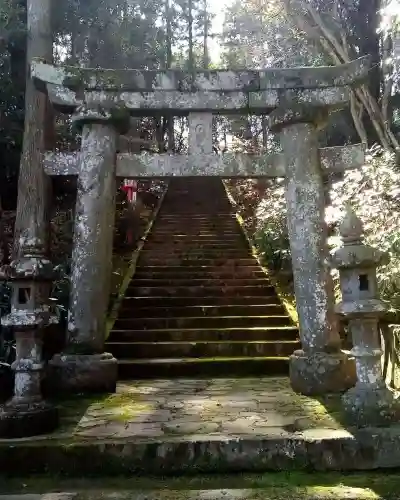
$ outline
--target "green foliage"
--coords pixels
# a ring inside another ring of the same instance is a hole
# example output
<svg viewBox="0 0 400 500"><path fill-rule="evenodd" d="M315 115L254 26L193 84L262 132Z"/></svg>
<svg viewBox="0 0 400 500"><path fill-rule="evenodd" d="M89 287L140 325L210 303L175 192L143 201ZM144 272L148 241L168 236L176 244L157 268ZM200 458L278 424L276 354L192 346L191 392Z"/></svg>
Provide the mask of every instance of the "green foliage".
<svg viewBox="0 0 400 500"><path fill-rule="evenodd" d="M400 172L394 155L376 147L368 152L366 164L360 169L347 171L341 181L335 181L330 192L331 202L326 211L326 220L333 236L328 239L331 248L341 244L337 229L343 217L346 204L350 203L363 222L365 231L365 239L367 243L389 253L390 263L377 269L377 273L381 296L389 305L392 311L400 312ZM286 210L283 184L279 182L270 182L260 190L259 184L238 180L231 183L230 188L234 198L239 202L241 213L268 267L274 270L290 270L290 252L286 221ZM338 286L337 273L334 273L335 282Z"/></svg>
<svg viewBox="0 0 400 500"><path fill-rule="evenodd" d="M223 58L225 65L231 68L262 68L270 66L279 67L286 67L308 65L312 66L323 63L323 58L313 43L306 38L305 34L294 28L286 18L283 4L281 0L270 2L260 2L256 0L237 0L228 7L223 30L223 45L224 49Z"/></svg>
<svg viewBox="0 0 400 500"><path fill-rule="evenodd" d="M240 214L243 219L247 231L254 243L264 263L271 271L278 272L282 271L287 272L291 270L291 260L286 221L286 211L283 180L271 181L248 179L246 180L235 180L227 181L227 187L236 203Z"/></svg>
<svg viewBox="0 0 400 500"><path fill-rule="evenodd" d="M291 259L286 220L286 209L284 197L284 188L280 182L272 184L266 191L264 199L260 203L257 208L255 215L257 220L257 224L254 239L258 249L267 267L274 271L290 270L291 264Z"/></svg>

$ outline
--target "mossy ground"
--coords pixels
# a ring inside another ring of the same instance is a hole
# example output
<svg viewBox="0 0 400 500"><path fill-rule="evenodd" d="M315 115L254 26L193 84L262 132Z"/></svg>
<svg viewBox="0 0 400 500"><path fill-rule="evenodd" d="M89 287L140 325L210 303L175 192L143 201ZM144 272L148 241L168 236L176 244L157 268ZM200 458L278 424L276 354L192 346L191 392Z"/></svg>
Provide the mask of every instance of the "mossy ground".
<svg viewBox="0 0 400 500"><path fill-rule="evenodd" d="M305 499L309 497L326 498L357 498L361 499L400 498L400 474L393 472L387 473L373 472L366 474L315 473L311 474L296 472L279 472L277 473L220 475L202 475L191 477L118 477L110 478L104 477L96 479L81 478L69 480L53 476L43 476L12 478L0 478L0 494L11 493L44 493L60 491L75 491L86 492L95 491L105 493L132 490L174 490L178 492L185 490L247 489L264 489L257 492L265 497L274 500Z"/></svg>

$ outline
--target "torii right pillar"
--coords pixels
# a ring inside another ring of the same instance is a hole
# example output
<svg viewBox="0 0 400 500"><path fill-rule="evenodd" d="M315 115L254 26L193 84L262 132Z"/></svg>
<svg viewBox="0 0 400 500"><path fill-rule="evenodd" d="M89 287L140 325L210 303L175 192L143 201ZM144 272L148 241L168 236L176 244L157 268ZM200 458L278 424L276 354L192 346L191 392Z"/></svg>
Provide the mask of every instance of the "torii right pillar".
<svg viewBox="0 0 400 500"><path fill-rule="evenodd" d="M287 90L281 95L280 104L270 116L271 129L279 132L285 162L286 186L287 223L291 249L294 283L302 349L294 352L290 359L290 379L293 390L306 395L317 395L335 392L343 392L356 384L355 363L341 349L341 340L336 325L333 298L332 282L327 260L327 237L325 219L325 198L318 142L318 129L325 123L328 113L328 105L324 102L302 102L301 93Z"/></svg>

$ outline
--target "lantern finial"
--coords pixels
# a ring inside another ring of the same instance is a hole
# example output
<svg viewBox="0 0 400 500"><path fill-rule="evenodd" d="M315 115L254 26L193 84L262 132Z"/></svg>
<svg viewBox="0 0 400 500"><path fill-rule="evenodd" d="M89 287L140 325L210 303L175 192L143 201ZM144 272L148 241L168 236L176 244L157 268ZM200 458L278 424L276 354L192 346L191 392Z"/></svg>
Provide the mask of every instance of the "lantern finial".
<svg viewBox="0 0 400 500"><path fill-rule="evenodd" d="M340 226L339 231L344 244L350 244L359 242L362 240L363 230L363 226L362 222L355 212L353 208L350 204L346 204L346 213L344 218Z"/></svg>

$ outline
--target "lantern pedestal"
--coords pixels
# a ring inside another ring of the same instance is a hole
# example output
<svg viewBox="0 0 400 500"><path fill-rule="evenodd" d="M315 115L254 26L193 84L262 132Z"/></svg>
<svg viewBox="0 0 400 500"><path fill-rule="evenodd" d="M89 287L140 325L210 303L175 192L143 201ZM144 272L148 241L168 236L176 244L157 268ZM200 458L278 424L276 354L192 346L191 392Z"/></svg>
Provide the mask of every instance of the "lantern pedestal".
<svg viewBox="0 0 400 500"><path fill-rule="evenodd" d="M0 410L0 436L4 438L19 438L50 433L54 431L57 427L59 422L57 408L44 401L36 403L14 404L12 399L10 402L5 404Z"/></svg>
<svg viewBox="0 0 400 500"><path fill-rule="evenodd" d="M49 370L50 374L49 378L50 390L56 390L65 393L111 393L115 392L118 375L118 363L111 353L93 354L67 354L62 353L54 356L49 365Z"/></svg>
<svg viewBox="0 0 400 500"><path fill-rule="evenodd" d="M16 348L16 359L10 368L15 372L14 393L13 397L0 408L0 437L17 438L49 433L56 429L59 421L57 408L42 399L41 390L41 379L44 366L42 360L42 322L45 317L45 307L35 313L16 311L2 319L3 324L16 324L20 321L24 321L24 326L18 326L19 330L15 332ZM43 322L48 323L51 316Z"/></svg>
<svg viewBox="0 0 400 500"><path fill-rule="evenodd" d="M393 391L388 388L385 384L379 384L375 385L358 383L357 385L345 393L342 397L343 409L346 417L350 423L359 427L375 427L386 426L399 421L400 417L400 407L399 400Z"/></svg>
<svg viewBox="0 0 400 500"><path fill-rule="evenodd" d="M307 353L302 350L298 350L291 355L289 365L291 385L294 391L305 395L324 395L328 393L334 393L343 392L354 386L356 375L356 371L354 361L350 359L346 354L339 351L332 353L317 352L313 353Z"/></svg>

